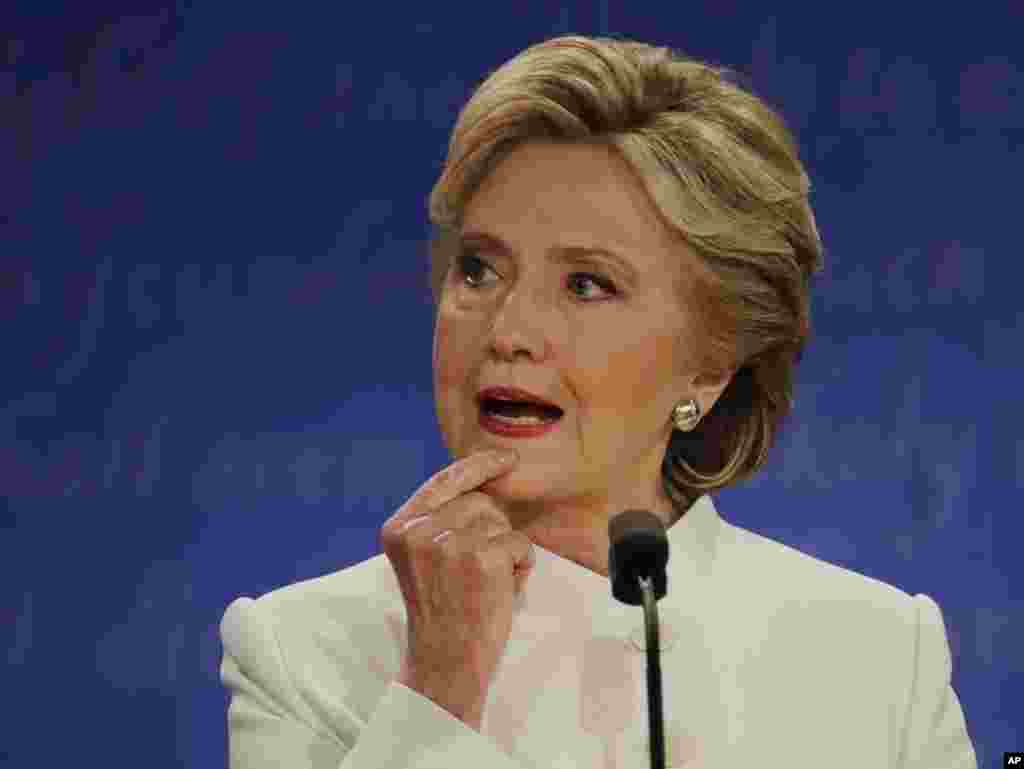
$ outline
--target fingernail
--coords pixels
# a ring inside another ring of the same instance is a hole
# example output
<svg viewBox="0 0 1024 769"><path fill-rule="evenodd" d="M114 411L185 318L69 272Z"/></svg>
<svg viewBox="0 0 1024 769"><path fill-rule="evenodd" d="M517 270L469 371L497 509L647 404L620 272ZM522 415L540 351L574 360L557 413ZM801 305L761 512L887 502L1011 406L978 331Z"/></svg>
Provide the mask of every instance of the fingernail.
<svg viewBox="0 0 1024 769"><path fill-rule="evenodd" d="M401 532L404 532L411 527L426 520L430 517L429 514L414 517L404 522L400 529Z"/></svg>

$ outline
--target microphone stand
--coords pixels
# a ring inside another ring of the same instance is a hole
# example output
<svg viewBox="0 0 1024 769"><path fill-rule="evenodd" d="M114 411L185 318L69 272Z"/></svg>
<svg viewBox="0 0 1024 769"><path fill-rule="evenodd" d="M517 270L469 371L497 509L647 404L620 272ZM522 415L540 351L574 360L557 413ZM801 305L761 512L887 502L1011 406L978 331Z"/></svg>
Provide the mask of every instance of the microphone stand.
<svg viewBox="0 0 1024 769"><path fill-rule="evenodd" d="M652 579L648 577L640 577L638 580L642 594L646 642L648 703L651 769L664 769L663 707L662 698L659 627L658 614Z"/></svg>
<svg viewBox="0 0 1024 769"><path fill-rule="evenodd" d="M663 710L660 659L660 640L658 614L656 602L667 593L667 579L666 566L669 555L668 541L664 526L659 518L649 511L628 510L613 517L609 522L609 573L613 595L617 600L630 605L642 605L645 625L650 756L652 769L665 769L663 726Z"/></svg>

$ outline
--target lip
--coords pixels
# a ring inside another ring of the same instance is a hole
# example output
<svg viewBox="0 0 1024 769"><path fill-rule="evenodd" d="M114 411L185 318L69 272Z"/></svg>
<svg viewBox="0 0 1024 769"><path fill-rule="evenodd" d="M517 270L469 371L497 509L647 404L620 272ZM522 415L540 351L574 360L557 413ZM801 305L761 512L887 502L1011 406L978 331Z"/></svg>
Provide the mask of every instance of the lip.
<svg viewBox="0 0 1024 769"><path fill-rule="evenodd" d="M499 436L513 438L531 438L541 436L556 428L561 421L561 417L553 422L537 424L529 424L515 425L500 421L487 414L482 409L478 411L478 424L486 431Z"/></svg>
<svg viewBox="0 0 1024 769"><path fill-rule="evenodd" d="M516 387L496 386L484 388L480 391L477 396L478 403L487 398L510 400L527 401L550 407L558 408L564 415L564 410L559 405L530 392Z"/></svg>

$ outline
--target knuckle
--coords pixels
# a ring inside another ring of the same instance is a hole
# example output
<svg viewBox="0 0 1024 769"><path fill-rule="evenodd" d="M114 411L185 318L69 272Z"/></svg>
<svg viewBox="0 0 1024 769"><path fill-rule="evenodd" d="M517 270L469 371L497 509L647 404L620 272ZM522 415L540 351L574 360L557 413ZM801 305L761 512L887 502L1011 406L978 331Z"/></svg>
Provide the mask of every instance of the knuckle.
<svg viewBox="0 0 1024 769"><path fill-rule="evenodd" d="M469 565L474 573L480 575L484 575L489 573L492 567L492 558L485 548L476 548L463 553L463 561Z"/></svg>
<svg viewBox="0 0 1024 769"><path fill-rule="evenodd" d="M402 540L404 532L403 529L405 523L408 519L408 517L400 514L392 517L381 526L380 530L380 536L383 542L389 542L393 543Z"/></svg>
<svg viewBox="0 0 1024 769"><path fill-rule="evenodd" d="M467 503L472 505L474 509L487 506L492 502L489 496L477 490L471 490L462 495L462 499Z"/></svg>
<svg viewBox="0 0 1024 769"><path fill-rule="evenodd" d="M380 528L380 539L383 546L388 549L408 551L422 549L421 537L417 536L417 532L426 520L416 521L416 518L402 517L387 522ZM420 517L425 519L425 515Z"/></svg>
<svg viewBox="0 0 1024 769"><path fill-rule="evenodd" d="M502 574L505 570L505 565L507 560L503 551L499 549L492 548L483 554L480 565L482 572L491 577Z"/></svg>
<svg viewBox="0 0 1024 769"><path fill-rule="evenodd" d="M435 538L439 532L430 533L425 531L416 536L409 536L408 543L410 549L417 553L428 553L436 550L443 549L444 539L438 540Z"/></svg>
<svg viewBox="0 0 1024 769"><path fill-rule="evenodd" d="M437 478L438 485L447 485L457 481L462 473L461 467L456 463L445 468Z"/></svg>
<svg viewBox="0 0 1024 769"><path fill-rule="evenodd" d="M452 530L448 529L439 532L424 540L424 546L437 551L447 554L456 551L456 545Z"/></svg>
<svg viewBox="0 0 1024 769"><path fill-rule="evenodd" d="M489 519L493 519L497 521L504 521L505 519L500 507L491 496L481 491L474 490L462 496L471 502L472 508L475 513L486 515Z"/></svg>
<svg viewBox="0 0 1024 769"><path fill-rule="evenodd" d="M465 457L449 465L443 472L444 483L454 483L466 477L469 473L473 471L475 464L471 461L472 457Z"/></svg>
<svg viewBox="0 0 1024 769"><path fill-rule="evenodd" d="M454 463L447 468L447 479L451 482L456 482L465 477L470 468L465 459L463 459Z"/></svg>
<svg viewBox="0 0 1024 769"><path fill-rule="evenodd" d="M379 537L382 544L386 547L392 547L398 542L399 536L397 527L393 521L389 520L383 524L379 530Z"/></svg>

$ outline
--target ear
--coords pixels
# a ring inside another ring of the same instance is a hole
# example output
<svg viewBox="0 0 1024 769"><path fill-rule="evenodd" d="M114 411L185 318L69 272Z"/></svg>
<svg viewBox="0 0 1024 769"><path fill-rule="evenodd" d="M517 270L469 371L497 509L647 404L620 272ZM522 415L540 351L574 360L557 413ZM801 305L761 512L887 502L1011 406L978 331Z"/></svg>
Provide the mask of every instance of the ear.
<svg viewBox="0 0 1024 769"><path fill-rule="evenodd" d="M693 382L692 389L700 405L702 414L708 414L731 381L737 369L734 368L721 373L700 375Z"/></svg>

